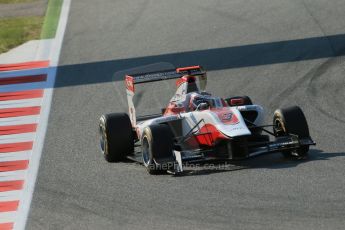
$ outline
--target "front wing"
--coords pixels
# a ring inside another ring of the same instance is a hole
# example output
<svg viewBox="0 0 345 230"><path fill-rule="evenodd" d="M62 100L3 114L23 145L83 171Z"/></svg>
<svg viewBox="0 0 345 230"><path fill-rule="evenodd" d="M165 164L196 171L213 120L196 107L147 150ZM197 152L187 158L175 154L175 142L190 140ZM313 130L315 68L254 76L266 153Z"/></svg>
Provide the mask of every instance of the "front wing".
<svg viewBox="0 0 345 230"><path fill-rule="evenodd" d="M181 150L178 145L174 151L175 159L172 163L171 158L167 159L155 159L157 165L176 165L176 171L181 173L184 163L192 164L193 163L200 163L212 160L222 160L226 161L233 160L239 160L254 157L261 155L285 151L292 151L304 146L316 145L315 143L310 137L304 138L300 138L295 135L290 135L288 136L278 137L273 141L252 141L248 142L248 137L244 137L233 139L212 148L188 150ZM140 145L138 145L133 154L128 156L129 159L142 163L142 158Z"/></svg>

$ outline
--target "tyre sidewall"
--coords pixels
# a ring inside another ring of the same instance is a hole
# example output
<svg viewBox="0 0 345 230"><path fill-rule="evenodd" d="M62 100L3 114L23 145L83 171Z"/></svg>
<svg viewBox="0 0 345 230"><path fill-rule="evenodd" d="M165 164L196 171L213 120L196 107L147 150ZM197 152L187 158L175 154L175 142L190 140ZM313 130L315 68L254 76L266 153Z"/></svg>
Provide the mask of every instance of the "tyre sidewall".
<svg viewBox="0 0 345 230"><path fill-rule="evenodd" d="M106 144L104 145L104 149L103 153L105 158L108 162L115 162L119 161L124 160L127 154L133 152L134 148L134 144L132 128L130 120L127 114L123 113L118 113L120 114L114 113L116 114L110 114L102 115L100 119L100 129L104 128L103 129L104 135L106 138Z"/></svg>
<svg viewBox="0 0 345 230"><path fill-rule="evenodd" d="M309 130L307 122L305 117L301 109L297 106L294 106L283 109L276 110L273 117L273 123L274 127L277 121L282 125L283 133L279 136L291 134L297 135L300 138L309 138ZM302 158L306 157L309 150L309 146L303 146L296 150L299 158L302 157ZM297 158L289 151L282 151L284 157L289 158ZM274 132L277 136L277 130L274 128Z"/></svg>
<svg viewBox="0 0 345 230"><path fill-rule="evenodd" d="M152 150L152 133L150 128L146 127L144 130L141 143L142 141L142 144L145 139L147 140L148 148L148 162L145 162L144 156L143 158L143 162L145 167L150 167L148 166L154 165L153 155Z"/></svg>
<svg viewBox="0 0 345 230"><path fill-rule="evenodd" d="M146 162L143 154L142 158L145 166L150 174L158 174L166 171L167 167L162 167L162 165L157 165L155 161L156 157L162 157L172 156L173 152L172 141L172 134L170 129L164 124L156 124L158 125L153 125L145 128L143 132L142 140L142 153L144 154L144 148L143 144L146 138L147 142L149 148L147 152L148 156L148 161Z"/></svg>

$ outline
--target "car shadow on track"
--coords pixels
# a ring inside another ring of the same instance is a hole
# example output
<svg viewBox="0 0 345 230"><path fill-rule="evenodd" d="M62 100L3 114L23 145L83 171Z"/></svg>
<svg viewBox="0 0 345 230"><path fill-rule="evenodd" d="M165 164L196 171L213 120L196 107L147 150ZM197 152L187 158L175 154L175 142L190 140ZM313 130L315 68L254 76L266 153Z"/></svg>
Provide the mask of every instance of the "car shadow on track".
<svg viewBox="0 0 345 230"><path fill-rule="evenodd" d="M324 58L336 57L345 55L345 34L332 35L292 40L253 44L238 46L189 51L176 53L171 53L147 56L127 58L86 63L59 66L57 77L54 88L110 82L122 81L125 76L114 76L116 72L140 66L164 62L170 63L176 66L201 65L209 71L258 66L281 63L285 63Z"/></svg>
<svg viewBox="0 0 345 230"><path fill-rule="evenodd" d="M185 171L178 176L195 176L208 175L218 173L222 173L240 170L265 168L268 169L278 169L295 167L298 165L313 161L329 160L329 159L337 157L345 157L345 152L334 152L332 153L328 152L324 152L318 149L314 149L309 151L309 158L300 160L295 160L285 159L280 153L260 156L250 159L238 161L218 162L211 162L194 166L188 164L186 168L185 166Z"/></svg>

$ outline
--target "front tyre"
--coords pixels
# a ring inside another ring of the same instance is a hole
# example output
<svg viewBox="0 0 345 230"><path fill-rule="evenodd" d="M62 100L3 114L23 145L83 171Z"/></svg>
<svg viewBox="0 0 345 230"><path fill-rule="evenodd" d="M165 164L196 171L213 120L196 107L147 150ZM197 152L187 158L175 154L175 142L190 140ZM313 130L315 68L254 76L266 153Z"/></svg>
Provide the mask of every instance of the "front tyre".
<svg viewBox="0 0 345 230"><path fill-rule="evenodd" d="M166 171L169 169L169 165L163 164L159 164L156 162L170 162L173 157L173 134L168 125L162 124L156 124L147 127L144 129L141 141L142 145L142 156L144 165L149 173L150 174L158 174Z"/></svg>
<svg viewBox="0 0 345 230"><path fill-rule="evenodd" d="M132 153L134 149L134 141L131 122L127 114L125 113L114 113L100 116L99 126L100 138L100 143L101 149L105 159L109 162L117 162L125 159L126 155Z"/></svg>
<svg viewBox="0 0 345 230"><path fill-rule="evenodd" d="M273 129L274 133L277 137L284 136L291 134L297 135L300 138L306 138L310 137L308 125L304 114L300 107L296 106L276 110L273 117ZM296 150L288 151L283 151L284 157L289 158L304 158L308 156L309 146L302 146Z"/></svg>

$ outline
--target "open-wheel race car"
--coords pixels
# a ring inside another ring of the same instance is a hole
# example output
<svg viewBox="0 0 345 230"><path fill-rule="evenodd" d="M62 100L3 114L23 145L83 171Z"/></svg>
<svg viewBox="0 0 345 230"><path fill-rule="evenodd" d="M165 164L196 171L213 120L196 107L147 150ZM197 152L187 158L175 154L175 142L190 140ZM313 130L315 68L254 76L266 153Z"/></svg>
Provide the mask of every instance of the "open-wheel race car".
<svg viewBox="0 0 345 230"><path fill-rule="evenodd" d="M151 175L165 171L176 173L182 172L184 163L203 162L210 160L237 160L268 153L280 152L287 158L303 159L307 157L310 145L316 145L310 136L306 119L301 109L297 106L275 110L273 117L273 124L264 125L264 111L261 106L253 104L249 96L240 96L225 98L212 95L205 91L207 80L206 73L200 65L181 68L125 75L125 83L127 94L129 113L114 113L101 116L99 125L100 133L100 145L105 158L109 162L116 162L129 159L143 163ZM133 102L137 85L145 83L176 79L176 92L161 113L157 114L141 116L136 116L136 109Z"/></svg>

